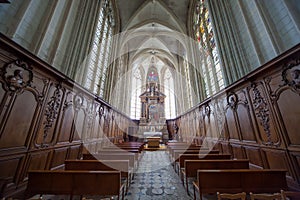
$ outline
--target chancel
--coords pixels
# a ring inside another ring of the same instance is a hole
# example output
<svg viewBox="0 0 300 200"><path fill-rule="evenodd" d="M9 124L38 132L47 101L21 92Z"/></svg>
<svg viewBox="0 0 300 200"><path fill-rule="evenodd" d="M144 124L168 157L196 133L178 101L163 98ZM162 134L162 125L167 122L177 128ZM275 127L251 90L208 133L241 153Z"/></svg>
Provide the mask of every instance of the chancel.
<svg viewBox="0 0 300 200"><path fill-rule="evenodd" d="M165 101L166 95L162 91L164 90L161 88L160 81L158 71L156 67L155 57L153 56L151 59L150 67L148 69L146 80L146 84L145 91L140 95L141 103L141 116L139 124L139 133L143 135L138 136L146 138L150 137L154 137L152 136L160 137L160 140L164 139L164 143L168 141L168 136L166 120L165 115Z"/></svg>
<svg viewBox="0 0 300 200"><path fill-rule="evenodd" d="M300 3L295 0L143 0L0 0L0 199L7 199L174 199L210 199L240 197L252 198L265 196L286 199L299 199L300 183L300 136L299 132L300 106Z"/></svg>

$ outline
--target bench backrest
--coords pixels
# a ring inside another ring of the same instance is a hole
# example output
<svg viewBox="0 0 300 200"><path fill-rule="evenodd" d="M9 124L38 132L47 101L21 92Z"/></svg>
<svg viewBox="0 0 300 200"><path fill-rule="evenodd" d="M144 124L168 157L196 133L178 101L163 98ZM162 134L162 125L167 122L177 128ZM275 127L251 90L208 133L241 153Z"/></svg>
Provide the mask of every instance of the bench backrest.
<svg viewBox="0 0 300 200"><path fill-rule="evenodd" d="M184 165L185 175L188 177L197 177L197 170L207 169L249 169L249 160L243 159L239 160L186 160L184 161Z"/></svg>
<svg viewBox="0 0 300 200"><path fill-rule="evenodd" d="M65 170L77 170L98 171L121 171L121 176L124 177L128 177L129 169L129 161L127 160L65 160Z"/></svg>
<svg viewBox="0 0 300 200"><path fill-rule="evenodd" d="M59 194L82 195L118 195L120 191L121 185L121 173L116 171L62 171L40 170L35 171L29 171L28 176L28 182L27 189L25 194L26 198L32 197L33 195L40 194Z"/></svg>
<svg viewBox="0 0 300 200"><path fill-rule="evenodd" d="M129 162L129 166L133 168L134 166L135 168L135 155L132 153L100 153L98 154L83 154L83 160L128 160Z"/></svg>
<svg viewBox="0 0 300 200"><path fill-rule="evenodd" d="M202 149L198 149L190 150L192 149L187 150L181 149L183 150L174 150L174 151L172 155L176 162L178 161L180 154L202 154L200 155L207 154L219 154L219 150L214 150Z"/></svg>
<svg viewBox="0 0 300 200"><path fill-rule="evenodd" d="M171 147L168 149L171 154L176 150L195 150L199 149L198 150L202 149L209 150L209 148L200 146L174 146L176 147Z"/></svg>
<svg viewBox="0 0 300 200"><path fill-rule="evenodd" d="M179 157L179 165L181 169L182 167L183 169L185 160L214 160L227 159L231 159L231 155L229 154L180 154Z"/></svg>
<svg viewBox="0 0 300 200"><path fill-rule="evenodd" d="M286 174L286 170L273 170L265 169L261 170L239 169L233 170L197 170L197 179L199 186L200 194L207 193L226 192L235 193L239 192L243 192L250 193L248 192L262 193L266 192L271 193L280 191L282 189L287 189Z"/></svg>
<svg viewBox="0 0 300 200"><path fill-rule="evenodd" d="M129 148L129 149L114 147L116 148L104 148L98 151L98 153L105 152L113 152L118 153L116 152L121 153L135 153L137 154L141 152L139 149L135 149Z"/></svg>

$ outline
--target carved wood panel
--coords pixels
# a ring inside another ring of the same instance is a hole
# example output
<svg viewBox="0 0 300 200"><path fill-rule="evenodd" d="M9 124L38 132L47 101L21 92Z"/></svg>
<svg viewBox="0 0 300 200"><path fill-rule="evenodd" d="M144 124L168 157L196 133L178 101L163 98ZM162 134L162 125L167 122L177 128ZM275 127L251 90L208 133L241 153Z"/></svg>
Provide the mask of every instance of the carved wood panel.
<svg viewBox="0 0 300 200"><path fill-rule="evenodd" d="M241 145L235 144L231 144L232 148L233 158L241 159L245 159L246 158L243 146Z"/></svg>
<svg viewBox="0 0 300 200"><path fill-rule="evenodd" d="M66 161L68 151L68 147L64 147L62 148L58 148L53 150L52 159L50 163L50 168L51 170L62 169L64 164L65 159Z"/></svg>
<svg viewBox="0 0 300 200"><path fill-rule="evenodd" d="M28 170L39 169L59 169L63 167L64 160L68 158L79 158L83 150L82 143L84 142L92 147L93 151L97 151L104 143L102 139L109 135L112 140L123 133L116 130L116 119L112 120L116 115L117 112L104 102L81 87L46 63L31 54L0 34L0 149L0 189L5 187L5 191L0 191L1 195L8 197L17 192L21 192L26 188L27 176ZM124 127L128 126L130 119L122 114L118 113L118 120L124 122Z"/></svg>
<svg viewBox="0 0 300 200"><path fill-rule="evenodd" d="M255 113L255 118L259 131L259 138L263 145L271 145L279 146L281 145L281 141L278 135L278 130L276 126L274 114L273 114L271 106L269 103L265 89L260 81L256 83L252 83L250 88L249 89L250 96L252 103L253 112Z"/></svg>
<svg viewBox="0 0 300 200"><path fill-rule="evenodd" d="M20 177L20 170L21 170L25 159L25 155L23 154L22 154L15 156L11 156L3 158L0 158L0 178L0 194L4 194L9 192L9 190L15 190L18 184Z"/></svg>
<svg viewBox="0 0 300 200"><path fill-rule="evenodd" d="M294 171L288 155L286 151L283 150L273 149L262 148L262 152L263 152L268 165L268 168L275 169L283 169L287 170L287 174L288 178L292 180L292 181L296 181L296 176L294 173Z"/></svg>
<svg viewBox="0 0 300 200"><path fill-rule="evenodd" d="M222 104L219 106L220 102L226 102L224 108L225 117L224 132L219 141L223 153L232 153L233 157L250 159L251 166L257 168L283 168L288 170L288 183L291 188L300 190L300 161L299 157L300 147L299 123L300 115L300 44L294 48L256 70L225 90L206 100L189 112L195 111L198 116L205 112L207 105L214 105L213 109L217 126L218 127ZM209 123L208 118L204 117L198 119L200 135L205 135ZM191 120L189 114L185 114L176 119L179 129L185 126L183 122ZM201 127L202 122L204 128Z"/></svg>
<svg viewBox="0 0 300 200"><path fill-rule="evenodd" d="M0 145L1 149L9 148L22 147L26 148L27 147L34 128L33 123L35 119L38 114L39 109L39 105L36 101L34 96L31 92L27 91L23 91L23 94L15 95L9 99L10 103L7 106L11 108L5 112L8 114L5 116L5 121L3 125L3 128L0 135L1 135Z"/></svg>
<svg viewBox="0 0 300 200"><path fill-rule="evenodd" d="M300 152L298 151L294 151L290 152L291 156L291 160L294 168L295 170L297 182L300 183Z"/></svg>
<svg viewBox="0 0 300 200"><path fill-rule="evenodd" d="M260 169L264 168L264 166L260 150L260 148L258 147L249 146L245 145L244 147L246 155L246 158L249 159L250 163L251 163L252 167L256 168L260 168Z"/></svg>
<svg viewBox="0 0 300 200"><path fill-rule="evenodd" d="M80 159L80 153L82 146L83 145L77 145L73 146L70 146L68 150L67 159Z"/></svg>

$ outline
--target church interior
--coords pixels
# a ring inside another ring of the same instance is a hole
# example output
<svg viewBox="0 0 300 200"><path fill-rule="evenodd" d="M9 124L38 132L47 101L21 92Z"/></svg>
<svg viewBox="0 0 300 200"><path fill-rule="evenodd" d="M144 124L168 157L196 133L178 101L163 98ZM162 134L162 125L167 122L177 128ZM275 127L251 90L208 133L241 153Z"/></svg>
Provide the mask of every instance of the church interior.
<svg viewBox="0 0 300 200"><path fill-rule="evenodd" d="M165 199L300 199L300 5L299 0L75 0L0 0L0 199L121 199L130 200Z"/></svg>

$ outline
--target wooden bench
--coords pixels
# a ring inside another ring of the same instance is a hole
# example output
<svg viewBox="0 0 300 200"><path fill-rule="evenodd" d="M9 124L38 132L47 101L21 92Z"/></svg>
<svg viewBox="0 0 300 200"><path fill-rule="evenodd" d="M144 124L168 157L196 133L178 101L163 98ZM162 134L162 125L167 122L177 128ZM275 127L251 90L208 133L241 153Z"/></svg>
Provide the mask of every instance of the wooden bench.
<svg viewBox="0 0 300 200"><path fill-rule="evenodd" d="M186 160L218 160L231 159L231 155L229 154L180 154L179 157L179 162L176 162L175 165L175 171L177 171L176 168L178 169L178 175L180 171L184 166L185 159Z"/></svg>
<svg viewBox="0 0 300 200"><path fill-rule="evenodd" d="M191 149L189 150L196 149L201 149L201 148L209 150L208 149L208 148L200 146L192 145L179 145L181 146L176 146L168 147L168 149L167 149L170 155L171 154L172 156L173 152L173 151L178 150L187 150Z"/></svg>
<svg viewBox="0 0 300 200"><path fill-rule="evenodd" d="M133 171L133 175L132 178L134 177L134 173L137 167L137 162L134 153L121 153L111 152L113 153L105 152L107 153L89 154L84 154L82 155L83 160L128 160L129 162L130 171L131 170Z"/></svg>
<svg viewBox="0 0 300 200"><path fill-rule="evenodd" d="M64 195L70 195L72 200L73 195L80 195L81 197L84 195L90 195L113 196L117 195L120 200L120 192L124 200L124 184L121 183L121 172L113 171L62 171L40 170L35 171L29 171L28 176L28 181L27 188L25 194L26 199L38 194L43 195L43 194Z"/></svg>
<svg viewBox="0 0 300 200"><path fill-rule="evenodd" d="M104 149L106 148L100 150L96 153L99 154L105 154L109 153L120 154L125 154L130 153L135 155L135 160L138 161L139 161L140 157L141 159L141 153L140 155L139 150L135 149L132 149L127 151L127 150L115 148L107 149Z"/></svg>
<svg viewBox="0 0 300 200"><path fill-rule="evenodd" d="M144 144L138 144L140 145L136 144L115 144L116 147L125 148L130 148L128 147L134 148L138 148L141 152L143 150L144 146Z"/></svg>
<svg viewBox="0 0 300 200"><path fill-rule="evenodd" d="M99 151L104 150L109 150L113 151L114 150L128 152L137 153L141 153L142 151L143 150L139 147L131 147L123 146L125 147L114 146L110 146L108 147L104 147Z"/></svg>
<svg viewBox="0 0 300 200"><path fill-rule="evenodd" d="M214 150L202 149L200 150L175 150L173 153L172 157L172 161L178 162L179 160L180 153L181 154L198 154L202 155L207 154L219 154L219 150Z"/></svg>
<svg viewBox="0 0 300 200"><path fill-rule="evenodd" d="M127 160L65 160L65 170L71 170L92 171L120 171L121 173L121 177L126 179L126 191L128 191L129 184L132 178L132 171L129 167L129 161Z"/></svg>
<svg viewBox="0 0 300 200"><path fill-rule="evenodd" d="M197 170L210 169L249 169L249 160L243 159L239 160L184 160L184 168L181 169L181 179L184 185L184 180L186 183L186 189L188 194L189 194L188 185L188 178L196 178L197 176Z"/></svg>
<svg viewBox="0 0 300 200"><path fill-rule="evenodd" d="M196 190L199 192L200 198L202 200L202 195L205 194L221 192L222 193L235 193L244 192L248 193L252 192L257 193L274 193L283 190L287 189L286 170L275 170L265 169L261 170L241 169L233 169L231 170L197 170L197 181L193 182L194 199L196 199Z"/></svg>

